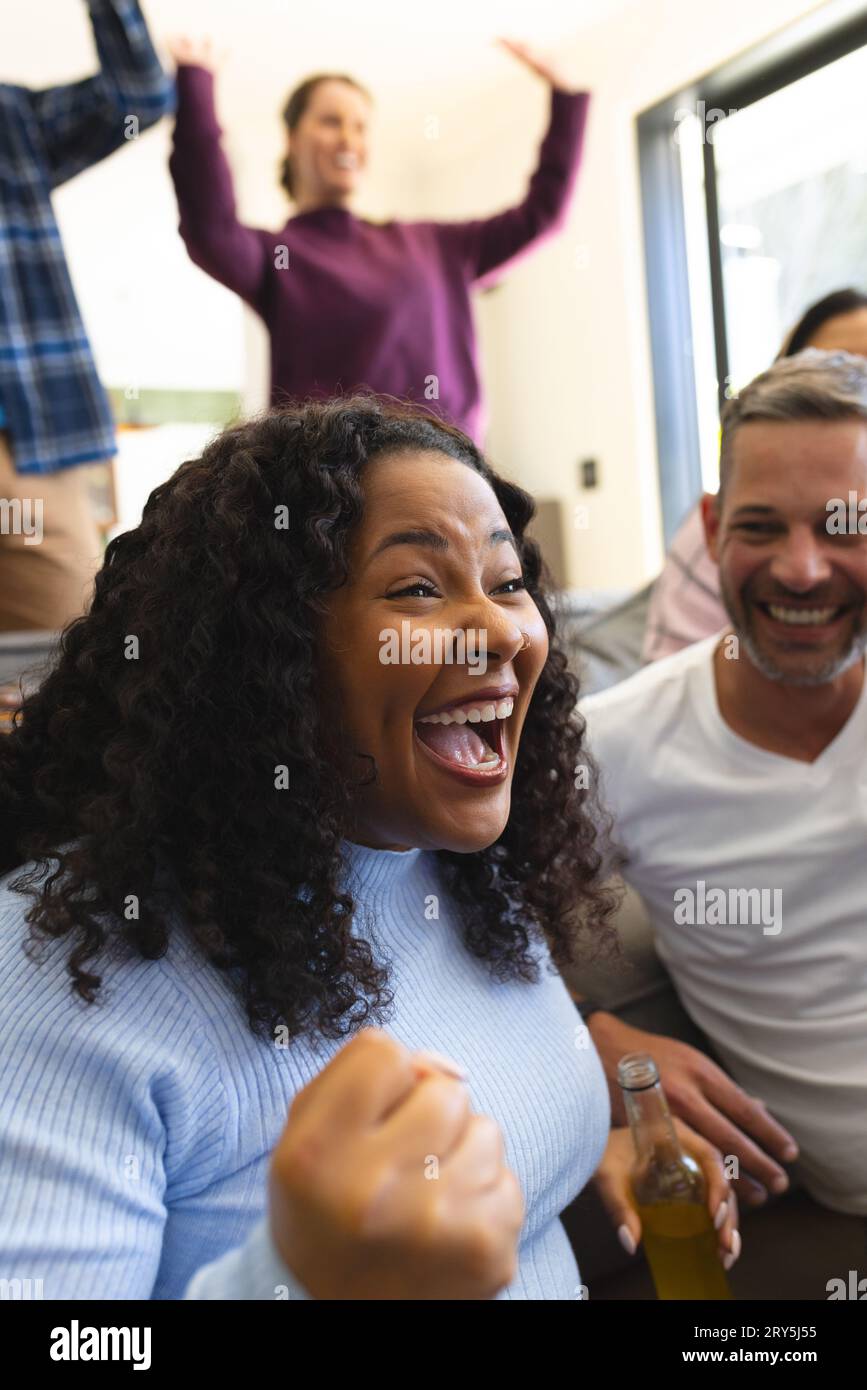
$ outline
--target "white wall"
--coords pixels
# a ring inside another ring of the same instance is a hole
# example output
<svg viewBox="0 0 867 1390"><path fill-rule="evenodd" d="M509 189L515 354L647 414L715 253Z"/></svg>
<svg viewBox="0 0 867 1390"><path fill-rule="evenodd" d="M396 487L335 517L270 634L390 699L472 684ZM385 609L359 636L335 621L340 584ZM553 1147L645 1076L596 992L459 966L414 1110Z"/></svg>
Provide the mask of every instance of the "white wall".
<svg viewBox="0 0 867 1390"><path fill-rule="evenodd" d="M568 67L574 83L594 90L585 163L572 216L563 236L513 271L506 284L480 299L478 312L491 424L488 449L497 465L541 495L560 497L568 521L577 503L588 506L589 528L566 527L572 583L609 589L641 583L659 568L661 545L634 122L636 113L819 4L813 0L728 0L724 8L701 0L536 0L530 13L524 0L437 0L436 6L406 5L400 0L321 0L310 6L270 0L144 0L153 34L210 31L230 49L217 91L242 216L261 225L280 225L287 210L275 180L282 145L279 112L285 93L303 76L322 67L348 70L372 88L377 100L374 159L360 212L379 219L390 215L460 217L498 210L521 196L544 128L548 95L541 82L492 44L500 32L547 45ZM105 379L112 384L178 385L242 386L251 408L264 401L266 361L261 327L228 295L189 263L177 235L173 195L165 164L171 126L167 123L61 190L56 201L72 268ZM94 66L85 8L68 0L30 0L5 19L0 77L37 85L78 77ZM593 494L579 492L576 464L590 455L599 460L602 484ZM439 138L425 135L430 115L439 116Z"/></svg>
<svg viewBox="0 0 867 1390"><path fill-rule="evenodd" d="M515 271L500 300L482 306L483 337L494 413L490 449L497 461L517 476L562 497L569 518L577 501L589 509L589 530L567 527L573 584L606 587L640 584L657 572L662 550L635 129L636 114L806 12L823 7L797 0L730 0L722 7L695 0L645 0L641 5L590 28L568 48L577 71L595 89L585 166L569 231L562 241ZM576 461L588 455L599 459L602 486L582 495L576 484Z"/></svg>

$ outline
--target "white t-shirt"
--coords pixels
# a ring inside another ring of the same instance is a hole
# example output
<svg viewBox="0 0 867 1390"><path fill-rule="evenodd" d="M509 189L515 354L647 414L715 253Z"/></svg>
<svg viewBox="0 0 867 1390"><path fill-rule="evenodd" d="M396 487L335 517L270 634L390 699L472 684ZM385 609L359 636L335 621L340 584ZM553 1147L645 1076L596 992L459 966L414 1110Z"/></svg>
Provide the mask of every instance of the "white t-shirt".
<svg viewBox="0 0 867 1390"><path fill-rule="evenodd" d="M802 1152L797 1171L815 1199L838 1211L867 1215L867 680L847 724L811 765L761 749L735 734L720 715L713 669L719 633L657 663L582 703L591 751L601 767L603 800L615 816L615 837L629 857L622 874L644 899L654 931L656 947L689 1014L710 1039L735 1079L792 1132Z"/></svg>

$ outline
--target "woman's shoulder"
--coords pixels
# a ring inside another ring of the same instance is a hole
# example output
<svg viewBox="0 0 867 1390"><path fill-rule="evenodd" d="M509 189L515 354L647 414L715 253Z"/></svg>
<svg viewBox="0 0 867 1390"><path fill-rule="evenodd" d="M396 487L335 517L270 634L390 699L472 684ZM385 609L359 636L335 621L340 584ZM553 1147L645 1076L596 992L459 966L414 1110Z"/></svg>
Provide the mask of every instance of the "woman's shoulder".
<svg viewBox="0 0 867 1390"><path fill-rule="evenodd" d="M52 1021L52 1026L89 1028L97 1025L102 1036L123 1035L135 1017L141 1035L160 1040L201 1031L211 1011L225 1012L229 985L197 953L175 914L170 916L167 949L156 959L145 958L120 937L118 921L100 917L105 939L93 955L81 955L84 937L76 928L56 937L31 926L30 918L47 875L58 865L53 861L26 862L0 876L0 1017L9 1025L17 1018L21 1027L39 1028L41 1019ZM74 988L71 959L74 952L80 959L80 969L98 981L91 1004Z"/></svg>
<svg viewBox="0 0 867 1390"><path fill-rule="evenodd" d="M226 1117L234 1112L229 1067L218 1049L196 990L185 985L178 950L154 961L109 949L79 962L98 986L90 1002L75 991L69 965L80 936L47 937L31 932L27 917L37 894L12 885L40 867L29 862L0 878L0 1093L5 1098L0 1170L28 1147L48 1156L56 1175L67 1165L91 1163L98 1169L116 1152L136 1156L147 1167L162 1173L176 1195L195 1189L220 1169L227 1140Z"/></svg>

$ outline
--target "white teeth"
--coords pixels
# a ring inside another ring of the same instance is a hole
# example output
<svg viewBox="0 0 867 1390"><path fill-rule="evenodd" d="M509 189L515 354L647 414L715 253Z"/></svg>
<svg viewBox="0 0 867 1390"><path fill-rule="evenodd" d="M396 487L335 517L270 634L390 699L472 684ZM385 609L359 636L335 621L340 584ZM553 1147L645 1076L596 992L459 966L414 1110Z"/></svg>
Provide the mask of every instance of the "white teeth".
<svg viewBox="0 0 867 1390"><path fill-rule="evenodd" d="M514 707L513 697L507 697L495 704L490 702L480 706L467 706L436 714L429 715L419 719L419 723L463 724L468 723L491 722L497 719L506 719L512 714Z"/></svg>
<svg viewBox="0 0 867 1390"><path fill-rule="evenodd" d="M335 155L335 162L339 167L350 168L356 168L358 162L357 158L353 153L347 152L341 152Z"/></svg>
<svg viewBox="0 0 867 1390"><path fill-rule="evenodd" d="M831 620L837 610L833 607L811 610L788 608L773 604L768 605L771 616L776 620L795 625L819 625L827 623Z"/></svg>

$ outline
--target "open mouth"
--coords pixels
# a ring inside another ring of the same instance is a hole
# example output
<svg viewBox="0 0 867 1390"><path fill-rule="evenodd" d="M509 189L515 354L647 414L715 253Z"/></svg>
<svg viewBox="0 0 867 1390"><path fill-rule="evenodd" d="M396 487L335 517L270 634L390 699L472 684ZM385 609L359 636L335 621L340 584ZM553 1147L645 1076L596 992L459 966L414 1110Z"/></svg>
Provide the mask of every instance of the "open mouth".
<svg viewBox="0 0 867 1390"><path fill-rule="evenodd" d="M500 782L508 775L509 765L506 753L505 725L515 709L513 695L487 698L484 694L417 719L414 724L415 737L425 754L438 765L461 780L475 784Z"/></svg>

